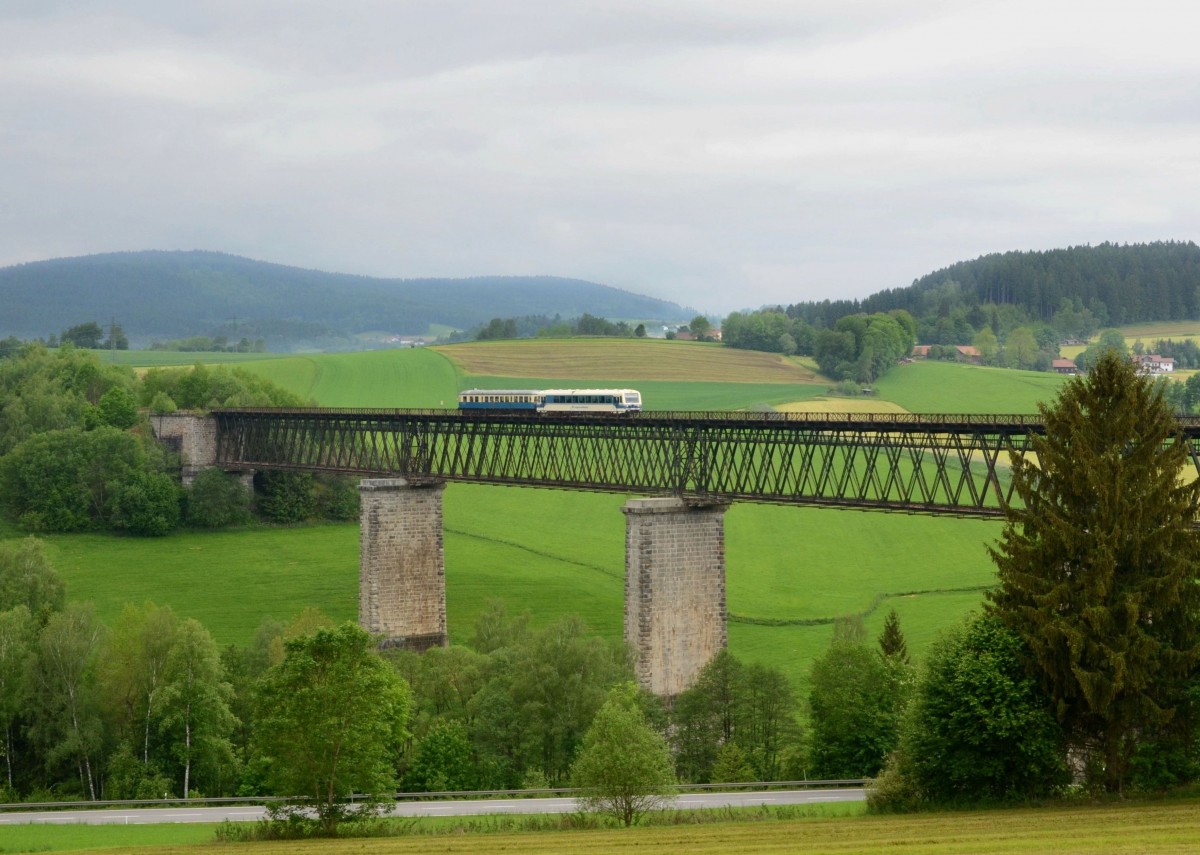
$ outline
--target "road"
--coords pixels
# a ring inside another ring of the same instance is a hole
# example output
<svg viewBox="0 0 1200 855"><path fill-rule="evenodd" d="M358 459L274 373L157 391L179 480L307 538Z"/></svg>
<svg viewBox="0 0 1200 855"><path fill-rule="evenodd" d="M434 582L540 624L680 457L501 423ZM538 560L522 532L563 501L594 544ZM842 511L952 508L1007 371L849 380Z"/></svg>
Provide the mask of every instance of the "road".
<svg viewBox="0 0 1200 855"><path fill-rule="evenodd" d="M177 805L158 808L124 808L15 812L0 812L0 825L27 824L146 824L169 823L218 823L224 821L255 821L265 816L266 808L253 806L186 807ZM460 816L491 814L570 813L579 809L574 798L528 798L524 799L441 800L398 802L391 815L405 817ZM727 806L794 805L864 800L864 791L860 788L838 789L694 793L682 794L674 800L679 809L719 808Z"/></svg>

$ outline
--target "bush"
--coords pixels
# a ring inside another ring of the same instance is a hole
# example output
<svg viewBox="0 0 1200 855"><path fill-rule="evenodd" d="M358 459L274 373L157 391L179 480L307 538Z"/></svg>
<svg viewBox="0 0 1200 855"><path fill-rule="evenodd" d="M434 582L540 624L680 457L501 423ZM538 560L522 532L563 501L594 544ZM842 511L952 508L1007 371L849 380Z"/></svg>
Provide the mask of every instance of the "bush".
<svg viewBox="0 0 1200 855"><path fill-rule="evenodd" d="M261 515L271 521L281 523L294 523L306 521L316 515L317 505L314 489L314 479L310 473L279 471L257 473L256 484L260 489L258 508Z"/></svg>
<svg viewBox="0 0 1200 855"><path fill-rule="evenodd" d="M208 528L219 528L248 523L251 518L250 508L251 494L236 478L217 468L211 468L202 471L196 475L188 492L187 517L188 524Z"/></svg>
<svg viewBox="0 0 1200 855"><path fill-rule="evenodd" d="M323 518L336 521L358 521L360 513L360 502L357 479L349 476L321 474L316 477L315 486L316 506L318 515Z"/></svg>
<svg viewBox="0 0 1200 855"><path fill-rule="evenodd" d="M108 518L113 528L142 536L162 536L169 533L180 524L182 491L169 476L161 473L138 472L114 489L108 504Z"/></svg>
<svg viewBox="0 0 1200 855"><path fill-rule="evenodd" d="M911 773L915 786L933 802L976 802L1041 797L1068 783L1063 734L1050 710L1050 702L1027 674L1023 662L1023 642L994 617L977 617L941 638L931 649L905 729L900 771Z"/></svg>

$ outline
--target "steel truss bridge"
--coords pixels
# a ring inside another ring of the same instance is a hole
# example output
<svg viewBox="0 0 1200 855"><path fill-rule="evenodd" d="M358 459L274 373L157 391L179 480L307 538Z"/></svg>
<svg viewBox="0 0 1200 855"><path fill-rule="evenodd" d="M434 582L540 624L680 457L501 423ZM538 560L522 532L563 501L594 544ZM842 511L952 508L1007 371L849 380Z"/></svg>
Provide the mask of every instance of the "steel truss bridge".
<svg viewBox="0 0 1200 855"><path fill-rule="evenodd" d="M815 414L645 411L626 415L570 414L543 415L449 410L264 409L216 409L218 465L228 468L317 471L373 477L401 477L418 484L451 481L677 496L698 506L735 500L987 517L1001 515L1003 503L1015 499L1009 475L1011 455L1026 452L1031 435L1045 432L1039 415ZM1194 465L1200 471L1200 417L1179 420Z"/></svg>

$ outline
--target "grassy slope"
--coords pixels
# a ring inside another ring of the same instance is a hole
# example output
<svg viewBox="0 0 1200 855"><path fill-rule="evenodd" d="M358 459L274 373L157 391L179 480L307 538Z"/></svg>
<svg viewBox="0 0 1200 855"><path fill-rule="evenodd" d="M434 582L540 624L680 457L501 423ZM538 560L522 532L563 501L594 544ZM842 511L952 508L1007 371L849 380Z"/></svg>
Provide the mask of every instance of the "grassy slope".
<svg viewBox="0 0 1200 855"><path fill-rule="evenodd" d="M422 348L404 349L289 357L274 361L249 363L243 367L324 406L371 408L452 406L459 387L454 365L435 352Z"/></svg>
<svg viewBox="0 0 1200 855"><path fill-rule="evenodd" d="M888 607L896 606L912 650L919 655L938 630L978 604L992 571L982 544L996 539L996 522L738 504L727 515L728 594L731 647L739 656L780 666L803 685L810 661L828 644L829 624L766 626L742 620L827 621L842 614L868 612L868 629L877 634ZM72 596L95 601L102 616L113 619L125 601L155 600L204 621L222 642L246 642L264 614L285 620L314 604L337 620L354 618L357 608L357 526L326 526L205 534L181 534L157 541L86 535L51 538ZM594 629L614 638L622 633L624 496L452 484L445 493L448 617L452 639L468 639L475 617L490 599L501 595L514 610L530 609L539 625L565 612L579 612ZM245 366L327 406L436 406L469 384L526 385L507 376L467 376L436 349L409 349L255 361ZM901 365L878 385L881 400L915 411L1034 411L1036 401L1056 388L1060 378L939 363ZM823 394L824 385L750 382L756 375L739 366L741 381L636 380L631 374L582 377L559 366L546 352L542 366L554 366L553 377L527 381L530 387L593 380L599 385L637 384L652 404L664 409L737 408L768 400L793 401ZM730 350L649 342L665 365L676 347L688 360L718 360ZM498 344L469 346L474 351L492 350L490 371L515 371L499 351L521 352ZM557 342L556 349L569 353L562 363L587 372L592 362L571 353L571 343ZM604 364L627 372L614 347Z"/></svg>
<svg viewBox="0 0 1200 855"><path fill-rule="evenodd" d="M1037 401L1051 400L1067 378L1060 375L1041 372L1020 371L929 360L921 360L896 367L876 383L876 391L880 398L894 402L910 412L932 413L1035 413Z"/></svg>

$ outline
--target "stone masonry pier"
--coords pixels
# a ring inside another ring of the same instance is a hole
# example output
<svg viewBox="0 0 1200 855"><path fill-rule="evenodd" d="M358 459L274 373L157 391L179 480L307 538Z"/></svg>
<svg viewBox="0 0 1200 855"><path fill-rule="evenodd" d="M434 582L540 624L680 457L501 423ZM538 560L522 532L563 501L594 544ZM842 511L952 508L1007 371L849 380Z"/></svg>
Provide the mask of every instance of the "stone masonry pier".
<svg viewBox="0 0 1200 855"><path fill-rule="evenodd" d="M214 418L192 413L178 412L176 413L151 415L150 420L156 438L171 450L180 455L181 465L181 479L184 486L189 486L200 471L216 466L217 450L217 426Z"/></svg>
<svg viewBox="0 0 1200 855"><path fill-rule="evenodd" d="M364 479L359 486L361 502L359 604L359 623L364 629L383 638L382 646L422 650L448 644L446 609L442 500L444 484L415 485L404 479Z"/></svg>
<svg viewBox="0 0 1200 855"><path fill-rule="evenodd" d="M626 519L625 641L636 651L636 674L640 685L659 696L672 698L694 684L700 670L727 644L724 529L723 522L727 504L692 507L678 498L630 499L623 508Z"/></svg>

